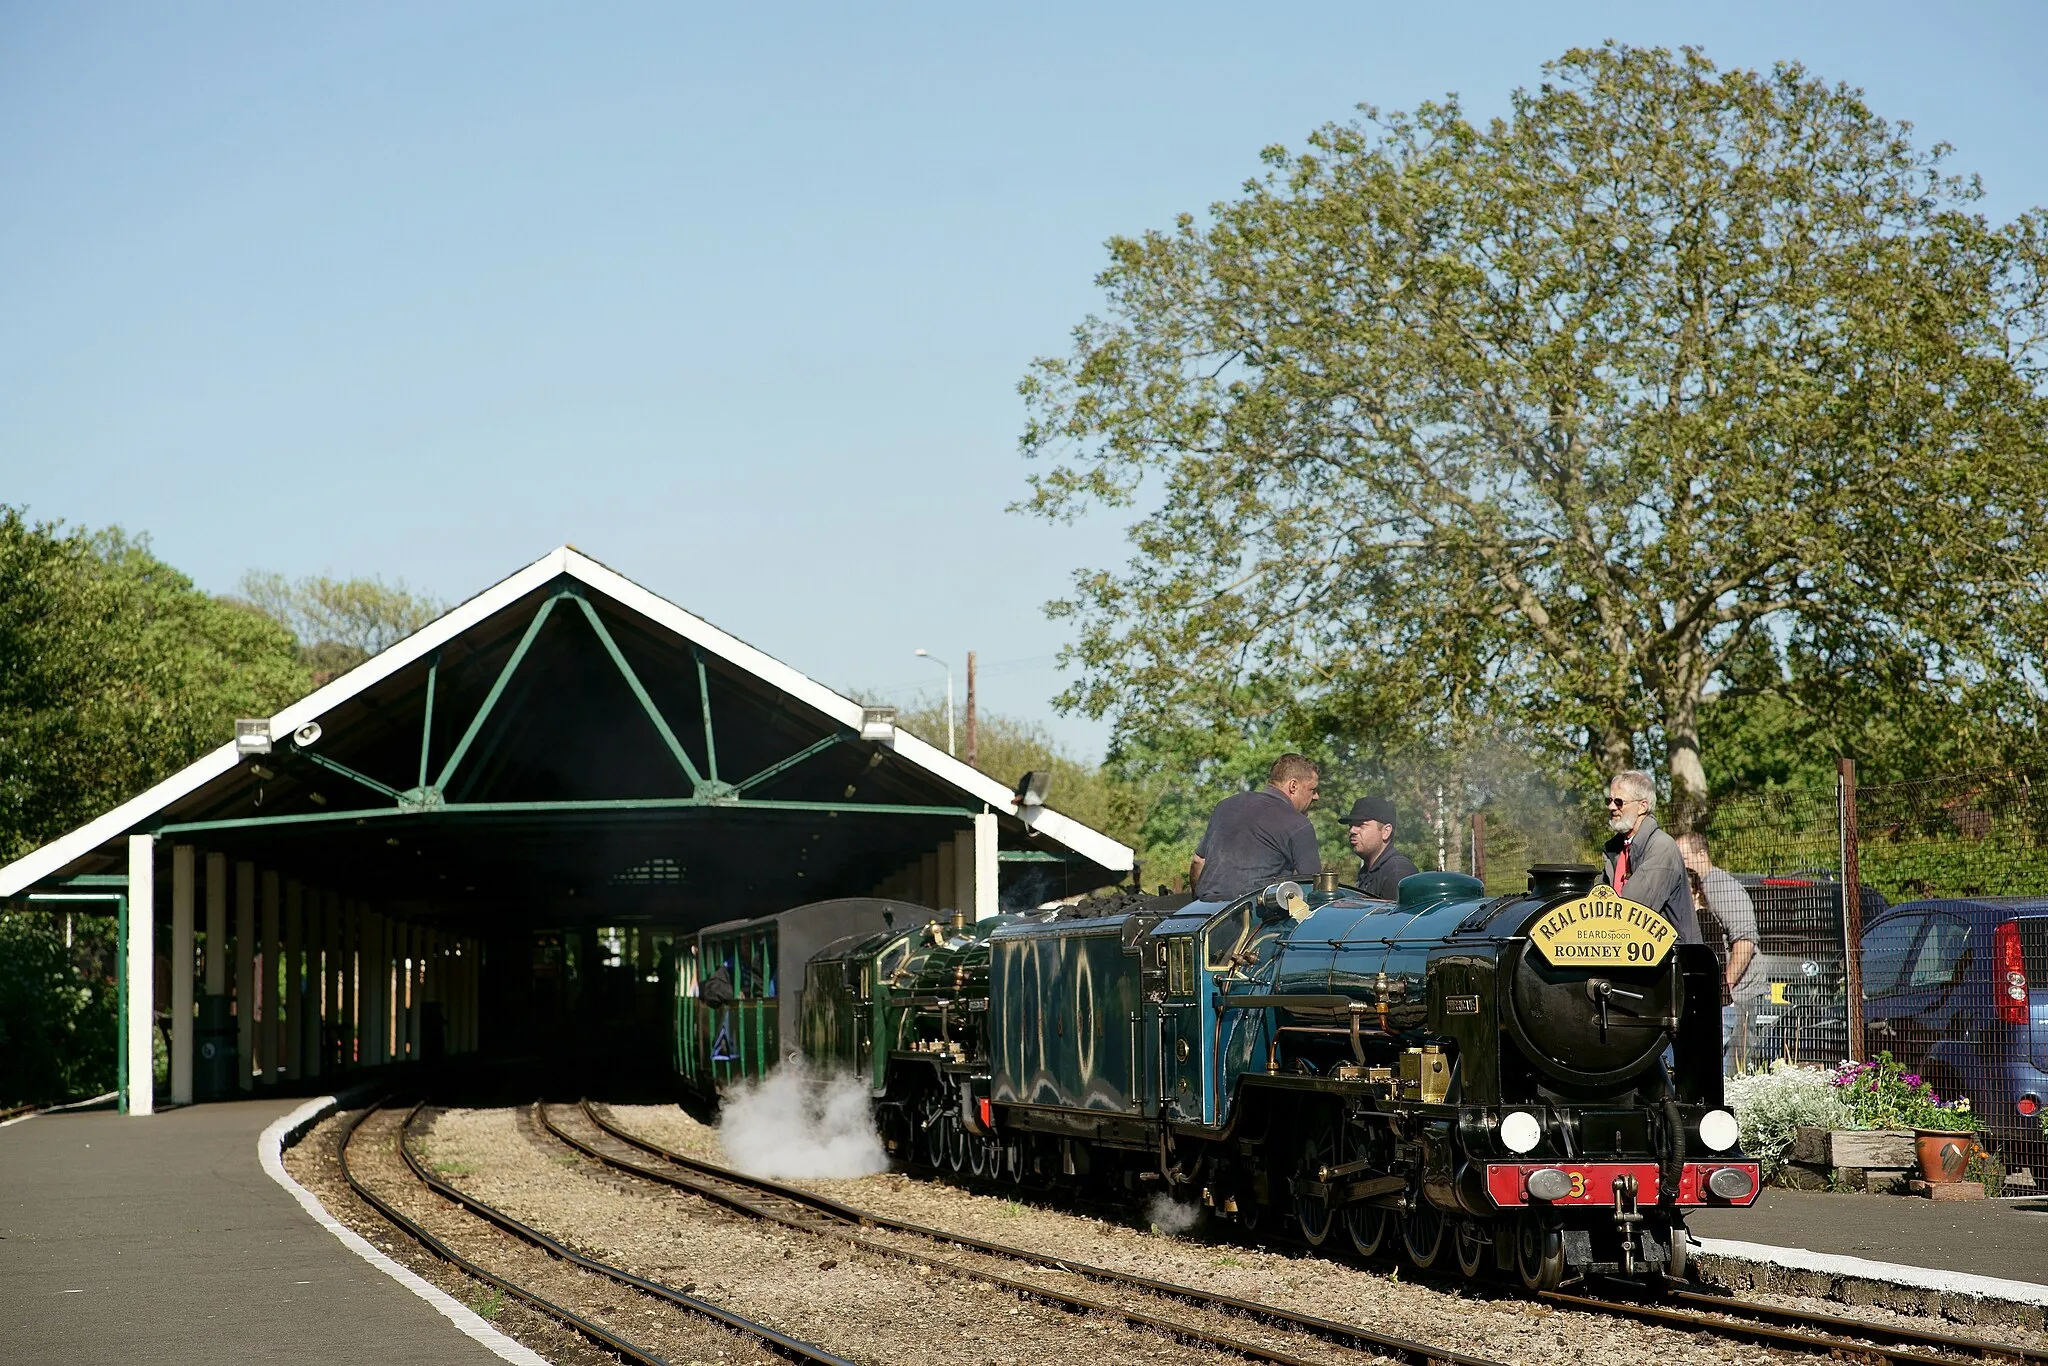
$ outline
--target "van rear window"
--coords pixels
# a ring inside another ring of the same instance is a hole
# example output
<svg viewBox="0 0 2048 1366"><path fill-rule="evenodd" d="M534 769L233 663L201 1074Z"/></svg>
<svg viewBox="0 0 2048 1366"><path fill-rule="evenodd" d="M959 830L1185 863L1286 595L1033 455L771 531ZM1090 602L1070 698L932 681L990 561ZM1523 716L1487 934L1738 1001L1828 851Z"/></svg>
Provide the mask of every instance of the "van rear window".
<svg viewBox="0 0 2048 1366"><path fill-rule="evenodd" d="M2048 988L2048 915L2018 918L2024 970L2030 986L2037 988Z"/></svg>

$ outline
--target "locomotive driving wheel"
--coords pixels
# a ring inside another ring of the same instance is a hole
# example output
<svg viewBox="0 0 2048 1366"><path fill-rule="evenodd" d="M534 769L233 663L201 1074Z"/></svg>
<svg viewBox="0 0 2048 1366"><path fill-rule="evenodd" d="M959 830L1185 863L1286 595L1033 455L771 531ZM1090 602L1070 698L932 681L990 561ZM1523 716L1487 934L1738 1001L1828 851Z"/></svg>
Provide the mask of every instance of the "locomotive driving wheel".
<svg viewBox="0 0 2048 1366"><path fill-rule="evenodd" d="M969 1136L969 1165L972 1175L978 1178L991 1174L992 1169L990 1160L991 1144L989 1140Z"/></svg>
<svg viewBox="0 0 2048 1366"><path fill-rule="evenodd" d="M1539 1215L1529 1213L1522 1216L1516 1231L1517 1266L1523 1286L1531 1292L1554 1291L1562 1281L1565 1264L1560 1230L1552 1227Z"/></svg>
<svg viewBox="0 0 2048 1366"><path fill-rule="evenodd" d="M942 1119L946 1165L954 1173L960 1173L968 1167L969 1151L975 1144L956 1115L949 1111Z"/></svg>
<svg viewBox="0 0 2048 1366"><path fill-rule="evenodd" d="M1298 1177L1300 1181L1319 1182L1321 1169L1338 1164L1339 1139L1336 1120L1326 1112L1316 1116L1308 1125ZM1312 1246L1320 1246L1328 1239L1334 1220L1334 1214L1327 1194L1312 1196L1297 1194L1294 1200L1294 1212L1304 1237Z"/></svg>
<svg viewBox="0 0 2048 1366"><path fill-rule="evenodd" d="M1469 1279L1476 1279L1481 1273L1488 1244L1479 1222L1469 1219L1459 1219L1454 1224L1451 1233L1457 1264L1462 1275Z"/></svg>
<svg viewBox="0 0 2048 1366"><path fill-rule="evenodd" d="M914 1124L922 1139L918 1150L927 1166L936 1170L942 1166L945 1151L944 1136L945 1109L943 1101L938 1091L928 1090L921 1095L916 1108Z"/></svg>
<svg viewBox="0 0 2048 1366"><path fill-rule="evenodd" d="M1418 1195L1413 1209L1401 1217L1402 1246L1410 1261L1419 1269L1428 1270L1438 1262L1444 1248L1447 1222L1442 1212L1429 1202L1426 1195Z"/></svg>
<svg viewBox="0 0 2048 1366"><path fill-rule="evenodd" d="M1362 1257L1376 1256L1385 1244L1389 1221L1389 1212L1385 1207L1370 1205L1351 1205L1342 1216L1353 1249ZM1343 1127L1342 1146L1342 1160L1347 1163L1366 1157L1374 1146L1368 1134L1353 1123Z"/></svg>

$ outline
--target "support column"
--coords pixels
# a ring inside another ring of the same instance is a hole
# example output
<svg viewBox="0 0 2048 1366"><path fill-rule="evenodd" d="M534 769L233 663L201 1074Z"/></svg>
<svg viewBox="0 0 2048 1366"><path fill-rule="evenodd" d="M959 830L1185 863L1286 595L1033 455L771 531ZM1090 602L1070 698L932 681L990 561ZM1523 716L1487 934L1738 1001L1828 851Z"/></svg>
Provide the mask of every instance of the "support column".
<svg viewBox="0 0 2048 1366"><path fill-rule="evenodd" d="M365 1066L382 1065L379 995L381 953L383 926L381 914L365 906L361 916L362 935L359 946L359 969L360 1055Z"/></svg>
<svg viewBox="0 0 2048 1366"><path fill-rule="evenodd" d="M281 883L278 872L265 869L262 875L262 942L259 981L261 1024L259 1032L259 1048L262 1080L267 1085L275 1085L281 1077L279 1065L282 1031L279 992L283 974L281 966L282 946L280 938L281 902Z"/></svg>
<svg viewBox="0 0 2048 1366"><path fill-rule="evenodd" d="M171 966L170 1055L170 1100L173 1105L190 1105L193 1099L194 1027L194 978L195 956L194 927L196 892L196 852L191 845L172 846L172 927L170 949Z"/></svg>
<svg viewBox="0 0 2048 1366"><path fill-rule="evenodd" d="M252 862L238 861L235 866L236 886L236 987L235 1006L238 1052L237 1080L241 1091L251 1091L254 1087L253 1069L256 1047L256 869Z"/></svg>
<svg viewBox="0 0 2048 1366"><path fill-rule="evenodd" d="M950 905L966 914L969 919L977 919L974 872L975 866L975 844L974 831L971 827L955 834L952 839L954 876Z"/></svg>
<svg viewBox="0 0 2048 1366"><path fill-rule="evenodd" d="M153 1114L154 956L155 836L139 833L128 838L128 921L126 953L123 965L126 1009L124 1048L126 1093L122 1098L124 1112L137 1117Z"/></svg>
<svg viewBox="0 0 2048 1366"><path fill-rule="evenodd" d="M360 1064L359 969L358 956L361 938L361 906L352 899L345 902L340 931L340 972L339 976L341 1036L340 1056L344 1069Z"/></svg>
<svg viewBox="0 0 2048 1366"><path fill-rule="evenodd" d="M279 995L283 1016L279 1056L288 1074L295 1079L303 1074L303 912L304 890L300 880L292 879L285 883L283 967L283 984Z"/></svg>
<svg viewBox="0 0 2048 1366"><path fill-rule="evenodd" d="M418 1061L421 1056L421 1011L423 988L423 957L425 937L423 929L410 925L406 927L404 944L407 981L405 1023L406 1053L409 1060Z"/></svg>
<svg viewBox="0 0 2048 1366"><path fill-rule="evenodd" d="M206 897L205 902L204 993L208 996L222 996L226 993L228 876L226 855L218 853L207 853L205 872Z"/></svg>
<svg viewBox="0 0 2048 1366"><path fill-rule="evenodd" d="M930 904L942 911L949 912L960 907L956 894L955 843L948 838L935 849L936 869L936 897Z"/></svg>
<svg viewBox="0 0 2048 1366"><path fill-rule="evenodd" d="M303 1075L309 1078L321 1075L327 1007L327 969L330 959L325 950L330 920L329 909L333 894L323 889L311 889L306 898L304 995L306 1023L303 1040Z"/></svg>
<svg viewBox="0 0 2048 1366"><path fill-rule="evenodd" d="M995 813L985 811L974 816L973 833L974 855L971 872L974 888L971 913L977 921L1000 914L998 823Z"/></svg>
<svg viewBox="0 0 2048 1366"><path fill-rule="evenodd" d="M917 898L920 904L935 909L939 906L937 856L935 852L923 855L916 865L919 892Z"/></svg>

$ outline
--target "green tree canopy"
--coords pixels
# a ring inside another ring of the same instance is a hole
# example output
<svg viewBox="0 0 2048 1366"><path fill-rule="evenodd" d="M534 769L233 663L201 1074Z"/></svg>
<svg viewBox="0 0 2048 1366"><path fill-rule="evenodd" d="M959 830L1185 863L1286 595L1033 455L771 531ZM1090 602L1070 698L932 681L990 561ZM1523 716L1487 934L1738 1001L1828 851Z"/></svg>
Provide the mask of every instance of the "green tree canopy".
<svg viewBox="0 0 2048 1366"><path fill-rule="evenodd" d="M0 862L19 856L141 791L232 736L236 716L266 715L306 691L307 680L287 631L254 610L199 592L188 579L116 529L95 534L27 520L16 508L0 507Z"/></svg>
<svg viewBox="0 0 2048 1366"><path fill-rule="evenodd" d="M293 580L274 572L252 571L245 575L239 588L243 599L287 628L299 642L300 656L317 685L345 672L415 632L447 611L446 605L431 596L411 590L402 580L388 585L378 578L335 579L314 575Z"/></svg>
<svg viewBox="0 0 2048 1366"><path fill-rule="evenodd" d="M2048 214L1989 224L1974 208L1980 190L1850 90L1785 64L1768 73L1717 70L1703 55L1611 46L1567 53L1498 120L1475 124L1452 100L1320 129L1303 152L1268 149L1265 174L1201 221L1110 242L1105 314L1080 324L1070 356L1038 360L1021 386L1031 412L1022 449L1047 460L1026 507L1057 519L1097 506L1142 508L1129 564L1080 574L1075 595L1052 610L1076 619L1083 680L1063 701L1116 721L1120 743L1148 732L1212 736L1270 716L1241 702L1281 695L1319 729L1402 726L1451 745L1461 733L1493 733L1607 773L1657 754L1670 773L1680 821L1706 797L1700 710L1707 695L1780 697L1807 716L1851 716L1872 696L1961 701L2025 721L2036 701L2048 490L2042 374Z"/></svg>

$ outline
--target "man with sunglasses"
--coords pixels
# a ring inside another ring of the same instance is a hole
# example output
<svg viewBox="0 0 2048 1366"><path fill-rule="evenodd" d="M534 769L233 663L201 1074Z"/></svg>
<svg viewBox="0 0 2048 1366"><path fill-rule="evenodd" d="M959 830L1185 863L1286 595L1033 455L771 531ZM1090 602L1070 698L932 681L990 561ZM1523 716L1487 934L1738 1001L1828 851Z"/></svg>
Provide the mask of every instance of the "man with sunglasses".
<svg viewBox="0 0 2048 1366"><path fill-rule="evenodd" d="M1653 778L1644 771L1626 771L1615 776L1609 785L1607 802L1608 822L1614 834L1604 847L1606 881L1619 895L1655 910L1675 927L1680 943L1703 943L1683 857L1674 839L1660 828L1652 815L1657 794Z"/></svg>

